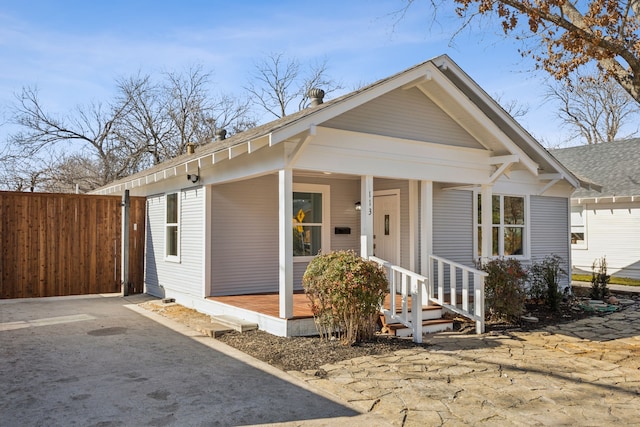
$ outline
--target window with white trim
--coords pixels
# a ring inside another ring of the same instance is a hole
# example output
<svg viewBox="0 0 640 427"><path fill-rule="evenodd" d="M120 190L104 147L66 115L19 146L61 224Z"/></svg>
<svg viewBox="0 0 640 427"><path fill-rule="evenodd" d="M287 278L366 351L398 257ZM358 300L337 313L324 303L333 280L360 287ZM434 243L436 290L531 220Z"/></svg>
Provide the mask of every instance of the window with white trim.
<svg viewBox="0 0 640 427"><path fill-rule="evenodd" d="M579 248L581 247L586 248L586 223L585 218L586 210L584 205L571 206L571 241L572 247Z"/></svg>
<svg viewBox="0 0 640 427"><path fill-rule="evenodd" d="M317 255L322 250L328 253L330 244L329 223L329 186L324 185L302 184L294 184L293 201L293 255L296 260L304 260L309 259Z"/></svg>
<svg viewBox="0 0 640 427"><path fill-rule="evenodd" d="M175 261L179 260L179 235L180 231L179 226L179 200L178 193L170 193L166 195L165 224L165 255L166 259Z"/></svg>
<svg viewBox="0 0 640 427"><path fill-rule="evenodd" d="M526 253L526 200L524 196L495 195L492 196L492 234L491 238L492 256L501 257L524 257ZM482 210L481 193L476 196L476 230L477 250L476 255L481 257L482 235Z"/></svg>

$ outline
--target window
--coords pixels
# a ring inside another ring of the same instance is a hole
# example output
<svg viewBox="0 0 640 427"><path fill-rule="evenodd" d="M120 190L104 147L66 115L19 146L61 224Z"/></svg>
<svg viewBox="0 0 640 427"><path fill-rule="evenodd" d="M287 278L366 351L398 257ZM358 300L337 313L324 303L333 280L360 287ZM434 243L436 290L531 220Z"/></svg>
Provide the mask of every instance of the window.
<svg viewBox="0 0 640 427"><path fill-rule="evenodd" d="M179 259L179 202L178 193L171 193L166 195L166 206L165 229L165 254L166 258L175 260Z"/></svg>
<svg viewBox="0 0 640 427"><path fill-rule="evenodd" d="M328 251L329 247L328 222L329 187L319 185L299 184L294 186L293 201L293 255L299 259L304 259L300 257L312 257L318 254L322 250Z"/></svg>
<svg viewBox="0 0 640 427"><path fill-rule="evenodd" d="M493 256L514 256L521 257L525 255L526 231L525 197L519 196L492 195L492 234L491 239ZM479 193L476 199L477 209L476 213L477 243L477 256L481 256L482 234L482 211L481 196Z"/></svg>
<svg viewBox="0 0 640 427"><path fill-rule="evenodd" d="M571 206L571 244L577 247L586 247L586 226L585 215L586 213L585 206L581 205L576 206Z"/></svg>

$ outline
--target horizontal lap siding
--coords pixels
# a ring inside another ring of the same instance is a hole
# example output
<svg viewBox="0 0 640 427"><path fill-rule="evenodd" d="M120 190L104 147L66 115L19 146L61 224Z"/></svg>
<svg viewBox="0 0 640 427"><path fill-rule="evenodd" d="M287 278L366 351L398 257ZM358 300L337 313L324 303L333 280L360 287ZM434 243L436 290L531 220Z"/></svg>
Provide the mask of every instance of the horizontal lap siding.
<svg viewBox="0 0 640 427"><path fill-rule="evenodd" d="M145 281L148 293L161 296L164 288L191 295L200 296L204 294L202 273L203 269L203 229L204 191L202 187L179 191L180 262L165 260L165 195L148 197L147 265Z"/></svg>
<svg viewBox="0 0 640 427"><path fill-rule="evenodd" d="M362 106L358 107L324 123L323 126L339 129L393 137L465 147L482 148L475 139L434 103L415 87L408 90L400 89L384 95Z"/></svg>
<svg viewBox="0 0 640 427"><path fill-rule="evenodd" d="M593 261L606 256L609 274L625 277L640 279L640 203L625 203L607 204L600 203L596 204L588 204L585 213L587 249L572 249L572 264L576 268L590 273Z"/></svg>
<svg viewBox="0 0 640 427"><path fill-rule="evenodd" d="M163 296L159 281L158 272L158 264L163 263L164 253L164 235L165 199L164 195L156 195L147 197L147 217L146 240L145 246L146 250L145 275L145 292L157 296Z"/></svg>
<svg viewBox="0 0 640 427"><path fill-rule="evenodd" d="M433 251L435 255L474 268L473 237L473 205L472 192L455 190L445 191L434 188L433 213ZM462 289L462 272L457 268L456 275L456 288L459 293ZM444 272L444 282L447 293L450 286L450 274L448 266ZM432 271L435 279L437 273L437 264L434 263ZM473 278L469 276L469 285L473 286Z"/></svg>
<svg viewBox="0 0 640 427"><path fill-rule="evenodd" d="M278 291L279 277L278 271L279 261L278 207L278 176L270 175L248 180L214 186L212 190L212 295L225 295L257 293Z"/></svg>
<svg viewBox="0 0 640 427"><path fill-rule="evenodd" d="M472 191L445 191L434 189L433 214L433 254L474 268L473 241L473 206Z"/></svg>
<svg viewBox="0 0 640 427"><path fill-rule="evenodd" d="M569 200L565 198L555 197L530 196L530 232L531 240L530 244L531 252L531 262L538 262L542 260L547 256L554 254L560 256L564 262L563 268L568 271L569 265L569 227L568 212ZM568 278L564 278L563 284L568 284Z"/></svg>

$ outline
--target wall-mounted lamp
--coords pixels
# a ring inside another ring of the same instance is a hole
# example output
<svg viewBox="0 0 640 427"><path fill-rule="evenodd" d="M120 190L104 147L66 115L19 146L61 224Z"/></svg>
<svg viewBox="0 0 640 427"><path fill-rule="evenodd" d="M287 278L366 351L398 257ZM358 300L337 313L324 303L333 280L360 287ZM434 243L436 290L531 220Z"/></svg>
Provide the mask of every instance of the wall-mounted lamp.
<svg viewBox="0 0 640 427"><path fill-rule="evenodd" d="M187 179L193 183L194 183L198 182L199 178L199 175L195 174L187 174Z"/></svg>
<svg viewBox="0 0 640 427"><path fill-rule="evenodd" d="M357 211L361 211L361 202L359 201L355 203L355 210Z"/></svg>

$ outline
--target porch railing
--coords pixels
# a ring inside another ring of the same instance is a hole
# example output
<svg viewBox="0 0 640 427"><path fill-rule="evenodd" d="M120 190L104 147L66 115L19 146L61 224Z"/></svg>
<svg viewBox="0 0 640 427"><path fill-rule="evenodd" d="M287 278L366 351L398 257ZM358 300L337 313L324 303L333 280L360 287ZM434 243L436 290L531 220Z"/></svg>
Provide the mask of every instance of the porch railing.
<svg viewBox="0 0 640 427"><path fill-rule="evenodd" d="M422 305L437 304L448 310L470 319L476 323L476 333L483 333L485 329L484 310L484 279L487 273L446 259L432 254L429 258L429 268L431 280L426 276L411 271L374 256L368 258L386 269L389 282L390 302L390 315L392 319L412 329L413 338L416 343L422 342ZM395 295L401 295L401 306L398 311ZM445 279L448 274L448 289L445 288ZM461 291L461 298L458 302L458 287ZM470 293L470 276L473 287ZM449 292L447 297L446 290Z"/></svg>
<svg viewBox="0 0 640 427"><path fill-rule="evenodd" d="M370 256L369 259L377 263L387 270L387 276L389 281L390 303L390 307L389 311L391 319L403 324L407 327L412 329L413 341L417 343L422 343L422 309L423 291L427 288L428 278L419 274L406 269L374 256ZM401 294L401 306L399 311L398 309L396 299L397 294ZM409 309L409 299L411 306Z"/></svg>
<svg viewBox="0 0 640 427"><path fill-rule="evenodd" d="M485 304L484 281L488 273L434 255L429 255L429 270L433 279L428 285L427 293L429 301L434 302L451 311L475 321L477 334L484 333L485 329ZM472 293L470 293L470 276L473 284ZM461 301L457 300L459 288L461 292ZM448 274L448 286L445 287L445 280ZM447 290L449 296L447 300Z"/></svg>

